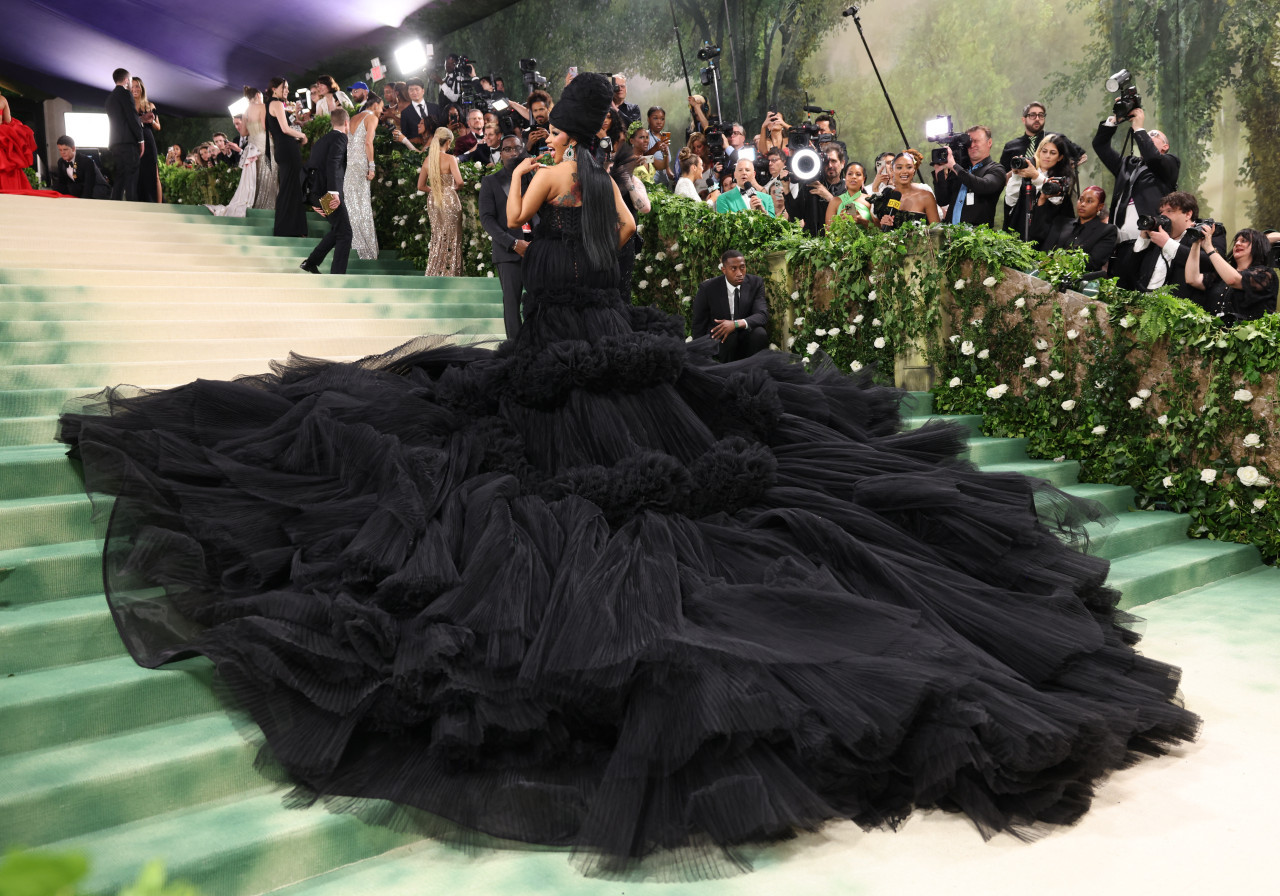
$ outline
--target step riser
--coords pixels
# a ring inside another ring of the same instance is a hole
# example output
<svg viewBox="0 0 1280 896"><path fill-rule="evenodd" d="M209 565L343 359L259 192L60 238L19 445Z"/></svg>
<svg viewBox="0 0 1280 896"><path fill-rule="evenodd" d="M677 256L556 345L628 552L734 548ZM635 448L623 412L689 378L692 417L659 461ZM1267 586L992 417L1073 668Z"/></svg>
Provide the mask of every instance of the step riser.
<svg viewBox="0 0 1280 896"><path fill-rule="evenodd" d="M47 618L49 613L43 613L45 621L34 623L12 623L8 620L18 614L13 611L0 612L0 675L12 675L124 655L125 651L107 606L105 596L99 595L89 599L74 599L70 602L81 606L88 600L97 606L94 610L64 611L67 615L57 618ZM58 602L34 605L44 610L56 611Z"/></svg>
<svg viewBox="0 0 1280 896"><path fill-rule="evenodd" d="M489 322L501 321L500 304L462 302L438 305L412 302L353 304L306 303L302 302L267 305L259 303L225 303L215 306L194 304L177 306L165 303L137 303L125 305L86 302L46 303L23 303L0 301L0 319L30 321L85 320L235 320L241 321L320 318L345 319L398 318L431 322L441 318Z"/></svg>
<svg viewBox="0 0 1280 896"><path fill-rule="evenodd" d="M345 275L304 275L296 269L286 273L261 273L234 271L194 272L148 271L141 283L137 271L127 272L93 269L53 269L16 266L0 269L0 288L24 285L44 288L85 286L154 287L182 290L193 287L216 287L235 290L250 287L298 287L301 277L307 288L319 290L359 288L477 290L500 302L501 286L496 278L426 277L416 270L412 274L378 275L363 273L349 273Z"/></svg>
<svg viewBox="0 0 1280 896"><path fill-rule="evenodd" d="M60 545L46 550L23 550L0 553L0 613L5 608L40 602L60 600L101 591L103 586L101 546L95 541L87 541L81 544Z"/></svg>
<svg viewBox="0 0 1280 896"><path fill-rule="evenodd" d="M77 496L69 500L64 496L51 498L45 503L16 507L0 505L0 551L92 539L95 533L92 517L92 506L87 497Z"/></svg>
<svg viewBox="0 0 1280 896"><path fill-rule="evenodd" d="M1138 577L1121 579L1115 566L1109 583L1122 590L1121 609L1129 609L1185 591L1203 586L1220 579L1239 574L1257 568L1260 562L1258 552L1252 546L1236 545L1222 545L1222 552L1191 562L1170 566L1162 570Z"/></svg>
<svg viewBox="0 0 1280 896"><path fill-rule="evenodd" d="M232 357L251 357L267 359L282 359L293 353L313 357L363 356L387 352L397 343L384 337L316 338L281 337L272 339L178 340L129 343L127 349L132 362L160 362L169 363L217 360ZM91 364L109 364L122 353L119 343L34 343L0 343L0 357L5 357L10 365L19 367L55 365L76 367ZM411 333L399 341L405 341L419 334Z"/></svg>
<svg viewBox="0 0 1280 896"><path fill-rule="evenodd" d="M426 287L411 279L395 288L355 288L340 290L314 289L308 287L310 281L301 272L285 281L254 286L229 287L207 284L192 284L180 288L173 285L151 285L137 286L96 284L40 286L33 284L0 284L0 301L7 303L29 303L56 307L69 303L105 303L203 305L212 303L221 306L250 304L260 301L282 304L300 302L313 305L324 302L339 304L416 304L446 307L457 304L500 303L501 294L485 289L462 287Z"/></svg>
<svg viewBox="0 0 1280 896"><path fill-rule="evenodd" d="M35 416L31 417L0 418L0 448L9 447L46 445L54 442L57 418L53 416Z"/></svg>
<svg viewBox="0 0 1280 896"><path fill-rule="evenodd" d="M964 455L969 461L980 467L985 464L1012 463L1027 460L1026 449L1026 440L1019 438L1009 438L994 440L984 440L978 443L971 443Z"/></svg>
<svg viewBox="0 0 1280 896"><path fill-rule="evenodd" d="M1183 515L1136 512L1142 526L1128 526L1124 529L1112 531L1099 543L1092 545L1088 553L1107 559L1114 559L1185 540L1190 518ZM1126 521L1134 518L1126 515Z"/></svg>
<svg viewBox="0 0 1280 896"><path fill-rule="evenodd" d="M124 341L130 344L119 349L132 351L136 343L168 341L179 335L188 340L198 337L202 340L238 340L262 338L326 339L339 332L346 338L381 338L395 345L422 334L425 328L423 319L410 320L341 318L294 320L268 318L248 323L236 320L106 321L16 321L0 322L0 341L18 344L32 342L105 342L117 346ZM452 333L462 326L475 327L477 321L443 317L431 319L429 325L433 330ZM0 358L6 357L0 349Z"/></svg>
<svg viewBox="0 0 1280 896"><path fill-rule="evenodd" d="M74 463L61 452L54 452L38 460L12 461L0 450L0 501L58 495L83 493L83 483Z"/></svg>

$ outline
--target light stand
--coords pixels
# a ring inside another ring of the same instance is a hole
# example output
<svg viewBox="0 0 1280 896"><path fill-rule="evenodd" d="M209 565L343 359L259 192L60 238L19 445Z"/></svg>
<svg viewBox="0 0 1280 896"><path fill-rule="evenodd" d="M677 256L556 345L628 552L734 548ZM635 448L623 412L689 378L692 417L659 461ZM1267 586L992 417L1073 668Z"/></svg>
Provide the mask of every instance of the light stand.
<svg viewBox="0 0 1280 896"><path fill-rule="evenodd" d="M734 77L734 82L739 122L744 122L742 107L740 85L736 70L736 59L733 42L731 26L731 18L729 9L728 0L724 0L726 36L730 52L730 62Z"/></svg>
<svg viewBox="0 0 1280 896"><path fill-rule="evenodd" d="M716 114L719 121L724 122L721 104L719 66L718 61L719 57L715 56L708 60L708 64L701 74L701 81L704 86L712 86L716 105Z"/></svg>

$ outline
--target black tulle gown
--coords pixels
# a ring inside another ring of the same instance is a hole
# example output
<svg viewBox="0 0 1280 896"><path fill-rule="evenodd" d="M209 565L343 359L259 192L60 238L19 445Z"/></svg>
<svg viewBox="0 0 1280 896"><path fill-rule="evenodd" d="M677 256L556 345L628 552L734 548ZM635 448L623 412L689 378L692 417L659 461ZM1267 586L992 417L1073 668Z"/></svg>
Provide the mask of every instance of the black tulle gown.
<svg viewBox="0 0 1280 896"><path fill-rule="evenodd" d="M266 117L266 127L278 174L278 191L276 199L273 236L307 236L306 206L302 188L301 177L303 164L299 141L283 132L274 114L274 106L280 104L281 100L272 98Z"/></svg>
<svg viewBox="0 0 1280 896"><path fill-rule="evenodd" d="M1100 775L1194 735L1199 720L1176 703L1177 670L1137 654L1104 583L1107 563L1067 548L1054 532L1079 526L1090 509L1020 475L981 474L958 458L963 433L942 424L899 433L899 392L827 369L810 376L793 357L771 352L728 365L710 361L711 346L685 343L681 321L618 302L615 271L591 273L578 237L580 209L547 205L525 260L526 316L516 344L500 349L410 346L351 365L295 358L272 374L127 397L116 389L63 418L62 436L83 459L90 492L116 496L104 562L111 609L130 652L145 667L200 653L211 658L229 692L263 729L269 752L306 794L345 806L387 799L430 828L429 818L503 838L572 847L593 873L610 873L649 853L698 858L694 874L738 844L776 839L844 817L866 826L897 823L919 806L966 812L985 833L1074 820L1086 810Z"/></svg>

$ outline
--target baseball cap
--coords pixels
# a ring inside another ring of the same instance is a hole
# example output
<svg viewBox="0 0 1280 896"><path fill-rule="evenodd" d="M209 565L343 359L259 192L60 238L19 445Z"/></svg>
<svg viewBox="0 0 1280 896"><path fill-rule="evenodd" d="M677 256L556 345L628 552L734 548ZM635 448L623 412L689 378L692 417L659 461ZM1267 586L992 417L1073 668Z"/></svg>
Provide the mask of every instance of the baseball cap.
<svg viewBox="0 0 1280 896"><path fill-rule="evenodd" d="M368 91L369 89L368 85L362 81L358 81L347 88L348 91L352 91L358 89L362 89Z"/></svg>

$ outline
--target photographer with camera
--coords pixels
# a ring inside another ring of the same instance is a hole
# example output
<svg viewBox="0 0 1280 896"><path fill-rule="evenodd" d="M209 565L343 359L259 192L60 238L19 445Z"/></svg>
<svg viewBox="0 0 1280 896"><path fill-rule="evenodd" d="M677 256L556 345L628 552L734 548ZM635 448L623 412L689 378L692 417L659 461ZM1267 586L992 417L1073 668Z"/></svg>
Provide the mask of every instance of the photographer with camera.
<svg viewBox="0 0 1280 896"><path fill-rule="evenodd" d="M525 132L526 152L532 156L538 156L547 151L549 138L549 117L554 104L546 90L536 89L529 95L528 110L530 118L530 128Z"/></svg>
<svg viewBox="0 0 1280 896"><path fill-rule="evenodd" d="M1188 192L1175 191L1160 199L1156 215L1136 217L1135 224L1140 230L1137 238L1128 244L1128 251L1115 253L1109 273L1118 278L1120 287L1140 291L1150 291L1165 285L1172 285L1175 295L1195 301L1200 297L1186 284L1186 262L1192 245L1200 240L1201 231L1196 228L1199 211L1197 198ZM1212 243L1217 253L1225 252L1225 228L1216 223ZM1213 272L1208 259L1200 260L1205 273Z"/></svg>
<svg viewBox="0 0 1280 896"><path fill-rule="evenodd" d="M994 226L995 212L1006 185L1006 173L1004 168L989 157L993 140L989 128L978 125L968 129L964 134L945 140L945 161L935 154L933 162L933 177L937 204L948 209L944 222L949 223ZM957 160L956 151L960 152L961 158Z"/></svg>
<svg viewBox="0 0 1280 896"><path fill-rule="evenodd" d="M761 187L773 200L776 216L785 219L790 219L789 204L791 186L789 173L787 169L787 155L782 149L770 148L766 154L768 169L771 178Z"/></svg>
<svg viewBox="0 0 1280 896"><path fill-rule="evenodd" d="M787 211L793 220L802 220L805 230L812 235L821 236L825 231L828 209L833 200L838 200L846 190L843 174L846 162L843 152L838 144L827 143L821 150L823 157L823 167L818 179L806 184L791 183Z"/></svg>
<svg viewBox="0 0 1280 896"><path fill-rule="evenodd" d="M474 89L478 89L478 77L473 63L465 56L458 54L451 54L446 58L444 78L434 74L430 77L439 87L439 105L443 107L460 101L465 90L475 85Z"/></svg>
<svg viewBox="0 0 1280 896"><path fill-rule="evenodd" d="M627 94L627 77L622 74L614 74L612 79L613 87L613 109L618 112L623 121L624 127L640 120L641 114L640 108L637 104L626 102Z"/></svg>
<svg viewBox="0 0 1280 896"><path fill-rule="evenodd" d="M1037 248L1043 248L1043 243L1049 234L1056 231L1071 218L1077 195L1077 179L1075 167L1070 158L1068 141L1059 134L1047 134L1041 141L1034 157L1016 156L1011 161L1011 170L1005 190L1006 222L1009 209L1020 205L1024 210L1024 218L1017 229L1024 241L1037 243Z"/></svg>
<svg viewBox="0 0 1280 896"><path fill-rule="evenodd" d="M1245 229L1238 232L1233 239L1231 262L1213 245L1206 245L1206 238L1216 229L1213 222L1204 222L1194 229L1200 236L1192 241L1186 261L1185 279L1192 292L1192 299L1229 326L1242 321L1258 319L1277 310L1277 271L1269 265L1270 243L1266 235L1254 229ZM1210 269L1206 274L1201 258L1202 252L1208 259Z"/></svg>
<svg viewBox="0 0 1280 896"><path fill-rule="evenodd" d="M1013 173L1012 162L1017 157L1034 158L1045 135L1046 109L1042 103L1033 100L1024 107L1021 119L1025 134L1007 142L1004 146L1000 158L1000 163L1010 177ZM1003 229L1022 234L1026 221L1026 210L1024 198L1020 195L1017 203L1013 207L1005 203ZM1065 142L1068 156L1077 170L1087 161L1087 153L1064 135L1060 135Z"/></svg>
<svg viewBox="0 0 1280 896"><path fill-rule="evenodd" d="M1137 239L1139 228L1137 222L1138 216L1152 216L1158 212L1162 197L1176 191L1181 160L1169 153L1170 143L1160 130L1145 130L1145 112L1136 93L1124 92L1115 102L1115 113L1101 122L1092 145L1099 158L1116 179L1109 220L1119 228L1122 243ZM1120 121L1131 122L1131 135L1140 155L1121 156L1111 145Z"/></svg>

